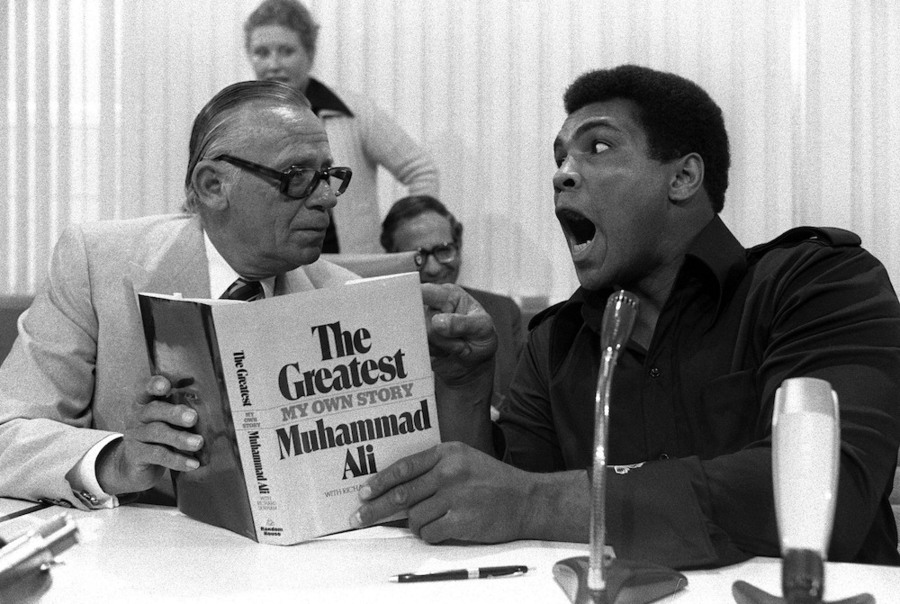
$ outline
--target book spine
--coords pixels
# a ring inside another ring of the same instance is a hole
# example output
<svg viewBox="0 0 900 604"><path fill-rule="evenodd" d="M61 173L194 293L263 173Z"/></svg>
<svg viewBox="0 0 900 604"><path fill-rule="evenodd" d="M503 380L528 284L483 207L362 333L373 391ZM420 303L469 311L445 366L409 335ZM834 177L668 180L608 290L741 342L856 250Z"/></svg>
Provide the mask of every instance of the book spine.
<svg viewBox="0 0 900 604"><path fill-rule="evenodd" d="M281 545L293 543L292 536L285 526L282 499L277 491L270 466L274 446L273 437L263 418L264 410L259 409L251 385L251 366L244 348L223 353L229 371L227 388L230 392L230 409L235 428L237 447L240 451L244 472L247 501L252 514L256 540L262 543Z"/></svg>
<svg viewBox="0 0 900 604"><path fill-rule="evenodd" d="M169 401L190 406L197 412L198 418L193 431L204 437L204 447L196 454L201 467L191 472L173 472L177 503L180 510L188 516L257 539L248 498L244 492L244 472L237 448L232 445L235 431L218 350L216 332L210 307L198 302L141 295L139 300L152 373L168 378L173 388Z"/></svg>

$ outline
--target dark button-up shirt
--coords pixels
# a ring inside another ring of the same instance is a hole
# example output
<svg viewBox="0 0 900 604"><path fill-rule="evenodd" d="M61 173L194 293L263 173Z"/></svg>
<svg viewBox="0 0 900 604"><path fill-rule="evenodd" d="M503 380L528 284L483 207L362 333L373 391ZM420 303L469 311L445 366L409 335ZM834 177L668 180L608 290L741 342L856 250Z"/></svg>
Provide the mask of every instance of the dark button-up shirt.
<svg viewBox="0 0 900 604"><path fill-rule="evenodd" d="M644 463L639 467L607 471L607 538L621 557L646 559L682 568L730 564L754 555L780 555L772 485L771 423L775 391L785 378L807 376L828 380L839 397L841 428L841 463L837 507L829 559L899 565L896 528L888 501L900 438L900 306L884 267L846 231L809 237L796 234L771 245L745 250L717 217L694 240L657 322L648 350L630 341L615 370L610 401L609 464L619 466ZM544 472L588 468L592 462L595 387L600 359L599 335L604 305L611 291L581 291L537 319L512 384L509 410L499 419L506 441L505 459L520 468Z"/></svg>

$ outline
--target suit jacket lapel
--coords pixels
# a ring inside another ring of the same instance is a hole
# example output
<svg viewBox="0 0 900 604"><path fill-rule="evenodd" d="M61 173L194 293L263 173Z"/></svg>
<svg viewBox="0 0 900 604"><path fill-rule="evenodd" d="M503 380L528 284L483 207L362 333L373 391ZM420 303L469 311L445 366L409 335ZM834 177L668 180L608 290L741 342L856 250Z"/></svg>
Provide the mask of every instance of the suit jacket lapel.
<svg viewBox="0 0 900 604"><path fill-rule="evenodd" d="M166 294L180 293L183 297L206 298L210 296L209 272L202 227L198 216L193 215L174 220L161 236L149 244L149 248L135 257L130 264L132 284L135 292L148 292ZM338 285L357 277L354 273L328 262L321 260L307 266L302 266L281 276L276 280L275 295L305 291Z"/></svg>
<svg viewBox="0 0 900 604"><path fill-rule="evenodd" d="M156 244L155 249L149 250L144 257L135 259L131 264L132 282L135 292L148 292L166 294L180 293L183 297L208 298L210 294L209 274L202 228L198 216L194 215L172 226Z"/></svg>

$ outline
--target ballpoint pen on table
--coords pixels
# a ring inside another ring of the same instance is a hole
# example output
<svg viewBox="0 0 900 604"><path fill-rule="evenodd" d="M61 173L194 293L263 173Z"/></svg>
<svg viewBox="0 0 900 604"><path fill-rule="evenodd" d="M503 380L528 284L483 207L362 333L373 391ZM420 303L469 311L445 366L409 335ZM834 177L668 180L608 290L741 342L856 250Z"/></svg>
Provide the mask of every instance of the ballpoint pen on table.
<svg viewBox="0 0 900 604"><path fill-rule="evenodd" d="M442 571L430 573L405 573L390 578L391 581L400 583L471 579L506 577L520 576L533 569L525 565L512 565L510 566L484 567L470 569L461 569Z"/></svg>

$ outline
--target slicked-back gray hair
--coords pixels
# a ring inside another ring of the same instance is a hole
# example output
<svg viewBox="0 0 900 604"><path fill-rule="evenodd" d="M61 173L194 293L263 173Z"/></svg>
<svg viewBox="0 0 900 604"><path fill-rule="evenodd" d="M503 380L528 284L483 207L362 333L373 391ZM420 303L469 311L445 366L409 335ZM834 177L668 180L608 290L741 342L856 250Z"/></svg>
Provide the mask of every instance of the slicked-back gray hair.
<svg viewBox="0 0 900 604"><path fill-rule="evenodd" d="M302 93L283 83L272 81L245 81L230 85L219 92L205 105L194 120L189 145L189 161L185 181L185 196L184 210L188 212L196 211L198 200L192 181L193 173L197 164L205 155L211 146L223 138L235 124L233 119L237 110L251 104L262 106L284 106L310 109L310 103Z"/></svg>

